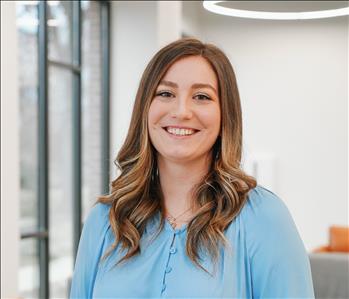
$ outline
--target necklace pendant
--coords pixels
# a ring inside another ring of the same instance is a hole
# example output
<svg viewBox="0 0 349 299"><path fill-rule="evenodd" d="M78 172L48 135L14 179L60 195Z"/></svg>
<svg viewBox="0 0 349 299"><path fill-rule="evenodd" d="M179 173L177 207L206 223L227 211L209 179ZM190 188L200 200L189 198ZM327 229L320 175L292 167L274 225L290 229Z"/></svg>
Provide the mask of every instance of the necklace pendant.
<svg viewBox="0 0 349 299"><path fill-rule="evenodd" d="M172 227L175 227L176 225L175 221L176 219L174 217L168 216L167 219Z"/></svg>

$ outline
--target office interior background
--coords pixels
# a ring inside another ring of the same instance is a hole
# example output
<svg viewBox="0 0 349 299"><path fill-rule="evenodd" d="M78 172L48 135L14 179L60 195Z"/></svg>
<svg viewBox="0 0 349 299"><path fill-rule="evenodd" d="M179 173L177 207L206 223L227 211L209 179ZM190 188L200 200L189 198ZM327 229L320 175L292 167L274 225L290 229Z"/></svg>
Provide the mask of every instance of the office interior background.
<svg viewBox="0 0 349 299"><path fill-rule="evenodd" d="M67 298L82 224L97 197L108 192L110 182L117 174L113 161L125 138L140 77L146 65L159 48L180 37L191 36L213 43L225 51L235 69L243 110L243 168L250 174L255 176L258 182L280 196L290 211L309 255L330 243L330 227L348 228L348 16L306 20L267 20L240 18L215 14L204 9L202 1L1 1L1 281L1 298ZM328 269L333 265L336 275L331 284L343 289L343 275L348 274L348 254L342 249L339 265L334 265L330 258ZM260 8L272 9L278 2L283 9L301 9L302 2L260 1ZM309 7L328 9L332 5L347 5L347 1L312 1ZM324 282L316 285L316 293L329 291Z"/></svg>

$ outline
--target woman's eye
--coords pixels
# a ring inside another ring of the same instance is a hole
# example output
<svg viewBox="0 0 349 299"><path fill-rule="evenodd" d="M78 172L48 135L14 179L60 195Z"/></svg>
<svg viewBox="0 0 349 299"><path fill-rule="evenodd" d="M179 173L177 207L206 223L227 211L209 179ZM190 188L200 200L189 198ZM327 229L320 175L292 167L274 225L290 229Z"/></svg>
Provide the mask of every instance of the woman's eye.
<svg viewBox="0 0 349 299"><path fill-rule="evenodd" d="M210 100L212 99L208 96L204 94L199 94L194 97L198 97L198 99L203 100Z"/></svg>
<svg viewBox="0 0 349 299"><path fill-rule="evenodd" d="M157 93L157 96L165 97L169 97L173 96L172 93L168 92L161 92Z"/></svg>

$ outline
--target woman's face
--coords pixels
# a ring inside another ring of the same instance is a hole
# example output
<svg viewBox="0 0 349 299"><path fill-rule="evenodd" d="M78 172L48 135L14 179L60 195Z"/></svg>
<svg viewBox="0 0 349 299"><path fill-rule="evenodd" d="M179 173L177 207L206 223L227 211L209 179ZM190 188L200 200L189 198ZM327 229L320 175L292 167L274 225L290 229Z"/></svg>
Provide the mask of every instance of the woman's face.
<svg viewBox="0 0 349 299"><path fill-rule="evenodd" d="M177 162L187 162L207 156L210 152L220 132L221 113L220 109L218 93L218 83L215 73L209 63L205 59L200 56L189 56L176 61L169 69L158 86L150 107L148 115L148 128L151 141L161 158Z"/></svg>

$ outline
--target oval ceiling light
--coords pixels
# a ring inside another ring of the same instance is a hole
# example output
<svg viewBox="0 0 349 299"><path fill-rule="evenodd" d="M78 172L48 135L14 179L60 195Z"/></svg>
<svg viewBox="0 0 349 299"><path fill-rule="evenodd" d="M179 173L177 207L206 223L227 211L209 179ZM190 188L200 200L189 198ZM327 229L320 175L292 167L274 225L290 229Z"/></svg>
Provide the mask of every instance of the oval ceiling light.
<svg viewBox="0 0 349 299"><path fill-rule="evenodd" d="M243 18L278 20L298 20L311 19L328 18L340 16L348 16L349 12L348 1L323 1L321 4L321 1L209 1L205 0L203 3L204 8L207 10L218 14ZM305 3L311 11L282 12L278 11L265 11L263 5L266 7L279 6L279 8L292 7L288 10L294 9L300 11ZM314 10L315 4L325 5L345 5L347 6L333 9L327 9ZM229 3L230 6L236 6L240 9L217 5L222 2ZM253 10L254 6L256 10Z"/></svg>

